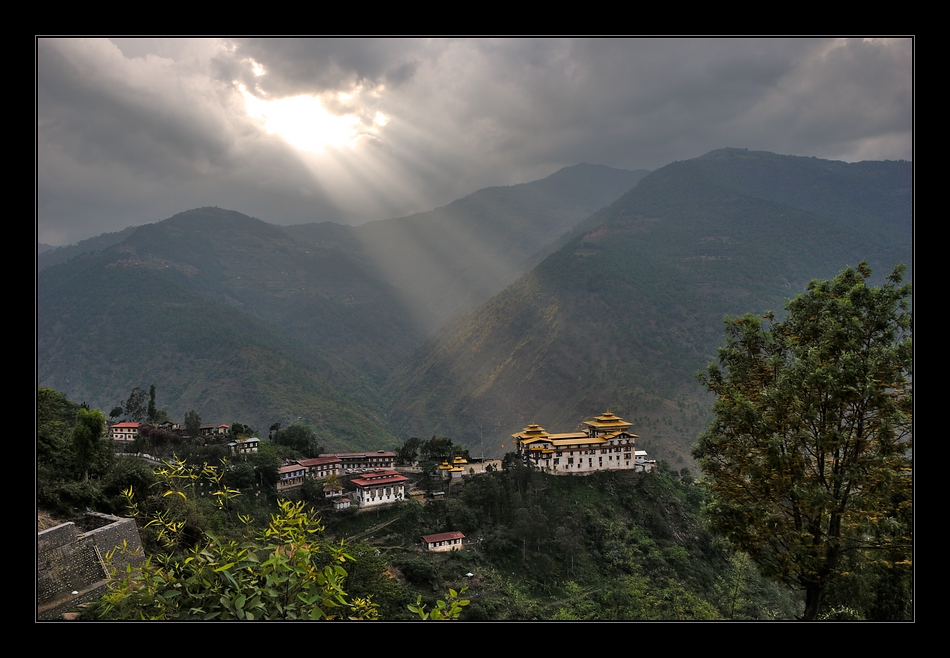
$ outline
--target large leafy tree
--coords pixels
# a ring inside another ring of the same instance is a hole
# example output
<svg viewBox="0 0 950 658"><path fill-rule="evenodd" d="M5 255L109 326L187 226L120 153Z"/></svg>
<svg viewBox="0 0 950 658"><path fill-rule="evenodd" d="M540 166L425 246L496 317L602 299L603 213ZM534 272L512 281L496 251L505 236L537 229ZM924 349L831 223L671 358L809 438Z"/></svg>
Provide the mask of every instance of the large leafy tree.
<svg viewBox="0 0 950 658"><path fill-rule="evenodd" d="M867 286L870 271L864 262L829 281L813 280L805 292L787 303L787 318L778 322L771 313L760 318L749 315L726 321L726 343L719 351L719 364L711 364L700 380L716 397L713 422L694 450L710 483L714 501L709 510L714 526L760 565L765 573L805 593L805 619L818 618L823 595L846 580L857 564L887 562L886 568L909 570L911 563L912 317L909 307L910 285L901 285L903 266L896 268L882 287Z"/></svg>
<svg viewBox="0 0 950 658"><path fill-rule="evenodd" d="M39 388L37 395L37 457L39 462L44 464L54 462L58 456L62 454L79 406L69 401L64 394L48 388Z"/></svg>
<svg viewBox="0 0 950 658"><path fill-rule="evenodd" d="M200 415L194 410L190 410L185 414L184 421L187 435L192 438L196 438L200 435L201 419Z"/></svg>
<svg viewBox="0 0 950 658"><path fill-rule="evenodd" d="M148 410L147 401L147 395L145 391L138 387L134 387L131 392L129 397L125 404L125 413L132 421L141 423L146 419Z"/></svg>
<svg viewBox="0 0 950 658"><path fill-rule="evenodd" d="M309 457L316 457L326 451L322 446L318 445L318 439L316 434L313 429L308 426L300 424L294 424L278 433L277 444L287 446Z"/></svg>
<svg viewBox="0 0 950 658"><path fill-rule="evenodd" d="M108 470L112 456L112 450L108 440L103 437L105 420L102 411L79 408L76 417L76 422L72 429L71 440L72 455L78 470L86 481L91 473L97 474Z"/></svg>

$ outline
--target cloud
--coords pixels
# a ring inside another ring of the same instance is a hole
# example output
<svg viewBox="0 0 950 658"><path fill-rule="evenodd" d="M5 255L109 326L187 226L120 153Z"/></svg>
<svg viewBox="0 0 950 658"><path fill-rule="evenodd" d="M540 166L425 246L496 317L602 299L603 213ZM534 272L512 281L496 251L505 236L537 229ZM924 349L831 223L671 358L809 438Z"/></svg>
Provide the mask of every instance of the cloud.
<svg viewBox="0 0 950 658"><path fill-rule="evenodd" d="M630 168L653 168L728 146L849 160L912 157L912 44L910 40L759 39L549 39L429 40L381 39L37 40L39 234L41 241L56 244L165 217L199 205L219 205L282 224L309 221L359 222L429 209L486 186L528 181L581 161ZM314 112L328 112L353 128L350 141L308 152L291 145L314 143L282 137L265 114L249 114L245 93L261 103L306 96Z"/></svg>

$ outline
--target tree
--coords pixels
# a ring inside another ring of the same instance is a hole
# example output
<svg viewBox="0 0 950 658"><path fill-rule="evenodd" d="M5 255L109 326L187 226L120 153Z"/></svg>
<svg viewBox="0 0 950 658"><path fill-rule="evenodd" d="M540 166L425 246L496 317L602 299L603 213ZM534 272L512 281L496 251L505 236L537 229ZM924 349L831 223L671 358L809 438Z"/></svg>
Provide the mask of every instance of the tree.
<svg viewBox="0 0 950 658"><path fill-rule="evenodd" d="M84 481L88 480L90 471L106 470L112 454L111 447L103 438L103 431L105 420L103 414L98 410L92 410L81 408L77 411L76 422L72 429L71 442L72 454Z"/></svg>
<svg viewBox="0 0 950 658"><path fill-rule="evenodd" d="M396 452L396 461L400 464L410 465L415 462L418 454L418 450L421 443L420 439L417 437L411 437L404 442L404 443Z"/></svg>
<svg viewBox="0 0 950 658"><path fill-rule="evenodd" d="M250 620L333 619L377 619L377 606L368 598L352 598L342 589L348 573L342 565L352 560L340 544L320 542L319 537L324 529L319 520L300 503L281 501L279 512L272 516L269 526L253 541L227 541L208 535L204 543L193 549L185 560L164 556L146 558L145 562L112 581L109 592L94 613L96 617L108 619L230 619Z"/></svg>
<svg viewBox="0 0 950 658"><path fill-rule="evenodd" d="M276 441L279 445L283 445L291 448L310 457L316 457L326 451L323 447L317 444L318 439L315 432L310 427L300 424L295 424L280 432Z"/></svg>
<svg viewBox="0 0 950 658"><path fill-rule="evenodd" d="M154 384L151 384L149 392L149 400L147 408L147 418L149 423L153 423L157 422L158 416L158 411L156 407L156 389Z"/></svg>
<svg viewBox="0 0 950 658"><path fill-rule="evenodd" d="M50 388L39 388L37 396L37 455L39 463L49 463L54 461L62 452L79 407L67 399L65 395Z"/></svg>
<svg viewBox="0 0 950 658"><path fill-rule="evenodd" d="M147 413L146 392L138 387L134 387L131 392L129 397L125 405L125 413L132 421L141 423L145 420Z"/></svg>
<svg viewBox="0 0 950 658"><path fill-rule="evenodd" d="M719 351L719 365L713 364L698 378L716 397L713 421L694 450L711 487L713 499L709 511L714 527L758 563L764 573L805 593L805 619L817 619L824 594L848 577L855 562L887 562L892 569L909 569L912 537L910 525L912 461L912 316L909 310L910 285L900 286L904 266L896 267L884 286L868 287L869 268L863 263L828 281L811 281L806 292L786 303L787 319L777 322L773 314L727 319L725 344Z"/></svg>
<svg viewBox="0 0 950 658"><path fill-rule="evenodd" d="M265 442L261 442L259 446L258 452L246 456L246 461L254 467L257 479L261 486L265 486L269 487L276 486L279 476L278 472L282 464L282 460L279 455L277 447L271 443Z"/></svg>
<svg viewBox="0 0 950 658"><path fill-rule="evenodd" d="M255 430L249 426L237 421L232 423L230 429L231 437L234 439L243 439L250 438L255 436Z"/></svg>
<svg viewBox="0 0 950 658"><path fill-rule="evenodd" d="M433 461L438 464L447 461L451 462L454 458L456 453L455 447L451 439L443 437L438 437L434 436L429 440L425 441L420 444L419 449L420 460L429 461Z"/></svg>
<svg viewBox="0 0 950 658"><path fill-rule="evenodd" d="M195 410L191 410L185 413L184 422L188 436L193 439L197 438L200 434L201 419L199 414Z"/></svg>

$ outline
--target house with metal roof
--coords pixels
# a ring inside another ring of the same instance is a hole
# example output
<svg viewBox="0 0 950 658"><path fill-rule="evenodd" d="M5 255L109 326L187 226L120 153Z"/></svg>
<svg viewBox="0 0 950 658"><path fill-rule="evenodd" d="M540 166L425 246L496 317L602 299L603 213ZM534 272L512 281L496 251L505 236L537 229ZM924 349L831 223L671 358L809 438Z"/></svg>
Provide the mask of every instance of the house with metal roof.
<svg viewBox="0 0 950 658"><path fill-rule="evenodd" d="M278 470L277 492L303 485L307 470L298 463L292 463L280 467Z"/></svg>

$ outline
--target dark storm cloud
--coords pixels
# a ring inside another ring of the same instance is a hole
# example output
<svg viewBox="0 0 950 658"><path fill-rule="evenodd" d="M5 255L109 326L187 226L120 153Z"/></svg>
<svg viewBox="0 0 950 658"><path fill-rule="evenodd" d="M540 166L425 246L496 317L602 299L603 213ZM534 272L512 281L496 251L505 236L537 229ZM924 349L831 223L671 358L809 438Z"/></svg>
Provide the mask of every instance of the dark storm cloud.
<svg viewBox="0 0 950 658"><path fill-rule="evenodd" d="M108 41L81 42L40 40L37 51L38 83L38 185L40 232L55 242L74 241L100 232L162 219L188 208L204 205L238 205L243 211L266 216L270 206L280 200L286 215L303 222L324 215L342 218L333 205L305 190L315 187L311 173L299 161L296 153L279 139L266 135L243 115L243 104L230 87L211 81L205 71L158 56L127 58Z"/></svg>
<svg viewBox="0 0 950 658"><path fill-rule="evenodd" d="M397 85L411 77L414 70L413 52L419 48L421 42L403 39L236 39L229 42L235 47L229 58L217 60L227 73L222 79L232 80L237 67L228 64L250 59L264 66L269 74L261 80L248 79L246 65L241 79L249 88L256 83L264 93L278 97L346 88L360 83Z"/></svg>
<svg viewBox="0 0 950 658"><path fill-rule="evenodd" d="M200 204L228 207L278 223L327 220L362 221L429 209L485 186L529 181L580 161L632 168L653 168L727 146L848 160L911 157L912 78L910 41L764 39L308 40L254 39L218 40L38 40L39 239L55 244L166 217ZM242 88L264 101L300 95L317 95L329 112L357 117L358 146L331 150L317 159L298 151L247 114Z"/></svg>

